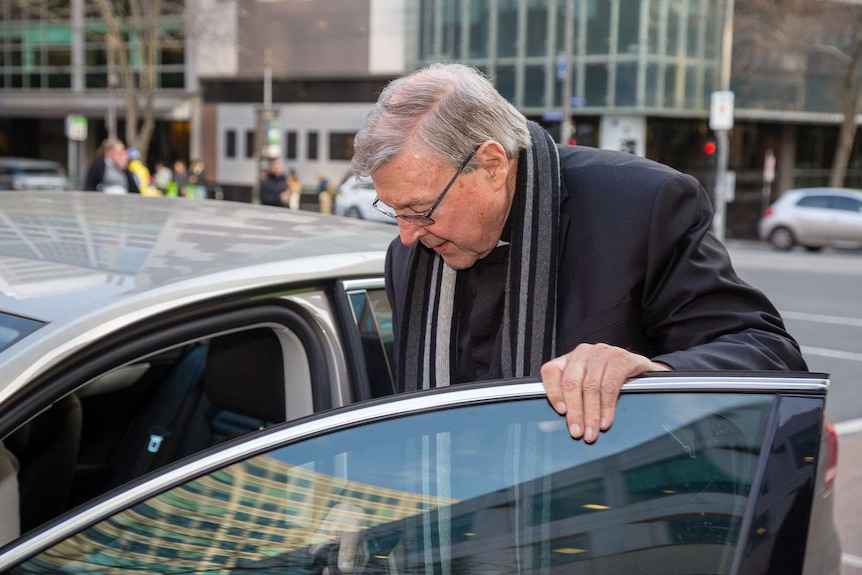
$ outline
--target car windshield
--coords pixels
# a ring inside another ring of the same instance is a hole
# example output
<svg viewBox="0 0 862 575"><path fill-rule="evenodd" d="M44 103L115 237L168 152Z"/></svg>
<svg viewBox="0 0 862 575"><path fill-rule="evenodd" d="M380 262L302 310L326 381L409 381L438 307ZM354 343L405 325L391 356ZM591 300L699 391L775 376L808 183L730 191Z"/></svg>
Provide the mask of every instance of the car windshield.
<svg viewBox="0 0 862 575"><path fill-rule="evenodd" d="M57 177L61 177L62 175L57 169L49 166L35 166L29 167L30 166L16 169L16 170L20 175L31 176L36 176L40 177L44 176Z"/></svg>
<svg viewBox="0 0 862 575"><path fill-rule="evenodd" d="M98 523L18 566L13 573L89 573L114 567L130 572L297 573L315 572L313 563L332 560L336 549L329 545L313 556L308 547L334 525L355 524L362 541L358 557L370 573L664 573L730 573L774 397L770 395L667 393L623 395L614 426L593 446L572 439L543 397L465 406L398 417L320 435L255 456L187 482Z"/></svg>
<svg viewBox="0 0 862 575"><path fill-rule="evenodd" d="M38 321L0 312L0 351L1 351L17 341L41 327L44 323Z"/></svg>

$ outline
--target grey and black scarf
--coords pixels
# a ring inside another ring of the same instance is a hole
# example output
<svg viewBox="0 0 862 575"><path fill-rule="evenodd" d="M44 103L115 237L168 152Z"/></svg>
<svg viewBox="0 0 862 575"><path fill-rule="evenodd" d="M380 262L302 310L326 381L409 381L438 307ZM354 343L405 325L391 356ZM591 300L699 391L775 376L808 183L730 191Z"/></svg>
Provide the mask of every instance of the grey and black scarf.
<svg viewBox="0 0 862 575"><path fill-rule="evenodd" d="M539 125L529 122L532 146L520 153L518 166L517 187L509 219L511 230L504 309L501 321L500 356L499 377L520 377L538 374L543 363L552 358L555 351L560 187L559 155L553 139ZM406 391L449 385L455 372L457 341L454 318L458 311L458 284L467 272L458 272L446 265L440 256L419 244L413 252L407 289L405 315L400 326L398 354L398 389Z"/></svg>

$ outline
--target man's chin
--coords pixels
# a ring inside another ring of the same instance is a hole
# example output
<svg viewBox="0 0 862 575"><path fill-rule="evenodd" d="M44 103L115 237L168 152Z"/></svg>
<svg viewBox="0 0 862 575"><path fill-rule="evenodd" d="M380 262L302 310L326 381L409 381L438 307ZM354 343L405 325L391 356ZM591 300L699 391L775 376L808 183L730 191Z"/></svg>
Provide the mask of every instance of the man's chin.
<svg viewBox="0 0 862 575"><path fill-rule="evenodd" d="M451 268L459 271L467 269L473 266L477 259L473 256L462 253L451 255L443 255L441 256L446 264Z"/></svg>

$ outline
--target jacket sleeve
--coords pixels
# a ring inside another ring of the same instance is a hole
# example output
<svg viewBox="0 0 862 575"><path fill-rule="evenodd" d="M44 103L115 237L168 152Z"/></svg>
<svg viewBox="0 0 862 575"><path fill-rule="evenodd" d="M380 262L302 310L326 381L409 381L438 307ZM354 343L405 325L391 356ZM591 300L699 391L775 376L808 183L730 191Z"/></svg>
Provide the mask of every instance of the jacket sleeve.
<svg viewBox="0 0 862 575"><path fill-rule="evenodd" d="M713 218L710 200L698 182L691 176L679 174L666 180L655 196L647 234L648 254L642 305L646 335L656 343L660 353L652 358L679 370L780 370L805 371L807 367L797 343L786 330L778 312L765 295L739 278L733 268L727 251L710 230Z"/></svg>

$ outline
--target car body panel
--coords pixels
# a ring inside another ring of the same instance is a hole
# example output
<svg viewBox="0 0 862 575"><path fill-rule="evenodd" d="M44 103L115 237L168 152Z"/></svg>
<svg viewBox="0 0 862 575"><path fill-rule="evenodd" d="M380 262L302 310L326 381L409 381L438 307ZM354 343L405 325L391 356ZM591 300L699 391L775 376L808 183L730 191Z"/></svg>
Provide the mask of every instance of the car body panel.
<svg viewBox="0 0 862 575"><path fill-rule="evenodd" d="M837 573L840 548L831 548L830 561L811 567L805 557L807 533L819 530L820 537L837 540L832 523L812 523L811 507L831 506L831 499L815 496L813 479L824 459L818 441L828 381L820 375L747 375L665 374L633 380L623 387L617 423L592 446L568 437L563 420L547 405L541 383L526 380L465 385L405 394L313 416L213 448L60 519L0 554L0 571L70 539L10 573L84 573L95 564L159 572L164 537L175 550L171 566L222 572L306 572L312 558L306 548L314 529L334 502L353 502L368 513L362 527L375 556L388 557L378 572L420 573L453 572L477 561L495 563L505 572L564 572L615 569L627 573ZM426 551L397 550L400 538ZM397 572L385 568L401 552ZM276 500L264 495L272 489L285 491ZM242 500L249 501L235 513L226 511ZM240 484L222 499L223 486ZM221 529L204 528L218 516ZM415 442L416 451L397 448ZM519 528L521 512L528 522Z"/></svg>
<svg viewBox="0 0 862 575"><path fill-rule="evenodd" d="M785 191L769 208L759 222L758 233L761 240L770 241L782 250L793 246L780 242L773 241L773 234L778 234L777 230L788 230L792 235L793 243L814 249L818 249L825 246L848 247L862 247L862 191L846 188L802 188Z"/></svg>

